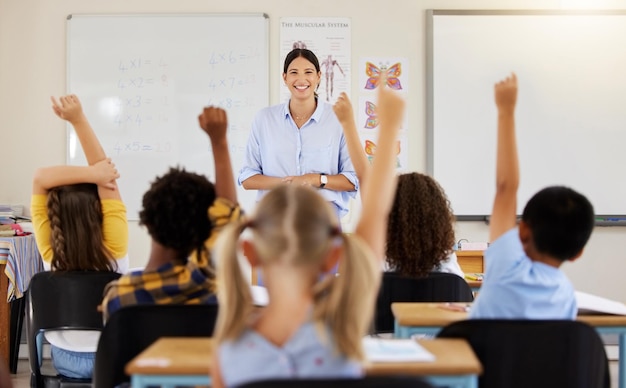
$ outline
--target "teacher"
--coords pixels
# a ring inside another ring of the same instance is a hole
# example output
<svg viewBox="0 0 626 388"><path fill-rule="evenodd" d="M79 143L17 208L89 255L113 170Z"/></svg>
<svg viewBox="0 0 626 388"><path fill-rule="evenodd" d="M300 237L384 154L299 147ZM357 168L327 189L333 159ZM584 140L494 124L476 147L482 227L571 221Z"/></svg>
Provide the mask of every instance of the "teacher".
<svg viewBox="0 0 626 388"><path fill-rule="evenodd" d="M246 156L237 182L248 190L259 190L257 201L269 190L280 184L294 184L305 185L319 189L320 194L333 205L339 219L348 212L348 203L350 198L354 198L359 185L347 149L346 140L341 126L330 104L319 100L316 91L321 81L321 73L318 59L310 50L297 48L288 53L284 62L283 79L291 94L289 101L262 109L255 117L247 145Z"/></svg>

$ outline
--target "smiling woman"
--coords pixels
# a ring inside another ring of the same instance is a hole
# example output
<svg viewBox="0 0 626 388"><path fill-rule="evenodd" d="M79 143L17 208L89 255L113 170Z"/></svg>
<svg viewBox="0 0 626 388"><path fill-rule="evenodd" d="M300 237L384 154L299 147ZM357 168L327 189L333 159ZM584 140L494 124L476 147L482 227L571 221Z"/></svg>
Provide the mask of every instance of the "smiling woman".
<svg viewBox="0 0 626 388"><path fill-rule="evenodd" d="M307 49L296 48L286 55L282 76L285 84L290 92L290 99L285 103L265 108L255 116L248 141L244 163L239 175L238 183L248 190L258 190L257 201L270 189L281 184L293 184L309 186L319 189L322 196L332 204L339 219L348 212L348 203L358 189L358 181L348 153L346 143L341 126L330 104L319 100L316 91L321 81L320 63L314 53Z"/></svg>

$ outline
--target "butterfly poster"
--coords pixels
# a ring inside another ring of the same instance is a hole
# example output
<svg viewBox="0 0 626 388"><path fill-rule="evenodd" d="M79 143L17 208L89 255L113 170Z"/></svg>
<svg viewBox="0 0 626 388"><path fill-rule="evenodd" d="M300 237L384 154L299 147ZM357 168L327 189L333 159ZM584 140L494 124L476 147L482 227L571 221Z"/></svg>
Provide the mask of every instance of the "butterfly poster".
<svg viewBox="0 0 626 388"><path fill-rule="evenodd" d="M377 101L374 95L361 97L360 96L358 105L352 108L356 111L357 123L357 128L363 130L377 130L379 125L377 110ZM405 109L405 113L400 130L407 129L407 112Z"/></svg>
<svg viewBox="0 0 626 388"><path fill-rule="evenodd" d="M359 88L364 91L374 91L381 87L387 87L396 91L405 92L408 86L408 60L404 58L361 58L359 62Z"/></svg>
<svg viewBox="0 0 626 388"><path fill-rule="evenodd" d="M408 162L407 153L407 141L406 134L403 130L399 136L396 145L396 168L400 171L405 171ZM375 134L367 133L367 134L362 131L360 133L360 138L362 143L362 147L365 152L367 158L370 163L373 161L377 150L377 146L378 130Z"/></svg>

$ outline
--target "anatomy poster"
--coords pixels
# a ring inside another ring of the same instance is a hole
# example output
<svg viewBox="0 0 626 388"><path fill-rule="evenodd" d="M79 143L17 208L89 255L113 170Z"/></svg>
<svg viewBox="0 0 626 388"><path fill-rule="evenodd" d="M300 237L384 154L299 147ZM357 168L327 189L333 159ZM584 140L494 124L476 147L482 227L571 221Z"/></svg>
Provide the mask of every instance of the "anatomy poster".
<svg viewBox="0 0 626 388"><path fill-rule="evenodd" d="M280 18L280 70L281 74L286 55L294 48L306 48L312 51L317 57L320 63L321 77L321 82L317 92L321 100L334 103L341 92L346 92L350 97L351 41L350 18L331 18L317 17L313 18L291 17ZM280 81L280 102L286 101L290 96L281 76Z"/></svg>

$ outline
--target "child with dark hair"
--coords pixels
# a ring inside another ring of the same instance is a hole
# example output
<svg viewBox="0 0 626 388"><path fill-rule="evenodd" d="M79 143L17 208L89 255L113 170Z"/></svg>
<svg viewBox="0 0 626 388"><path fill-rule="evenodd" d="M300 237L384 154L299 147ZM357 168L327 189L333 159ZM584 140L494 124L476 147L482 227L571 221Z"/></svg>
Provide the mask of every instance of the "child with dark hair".
<svg viewBox="0 0 626 388"><path fill-rule="evenodd" d="M432 177L420 173L414 172L400 175L393 205L388 220L386 252L386 262L388 269L402 275L410 277L421 277L426 276L431 272L447 272L464 278L464 274L458 263L457 258L452 248L454 244L454 216L448 199L442 187Z"/></svg>
<svg viewBox="0 0 626 388"><path fill-rule="evenodd" d="M130 273L109 284L105 292L103 307L105 319L121 307L136 304L192 304L215 303L215 277L210 258L210 251L219 232L228 223L239 219L240 215L226 137L227 121L226 112L219 108L207 107L199 117L200 127L210 136L216 171L215 185L208 181L206 177L177 168L171 168L169 172L156 179L144 195L140 215L140 224L145 226L152 239L151 253L147 265L143 270Z"/></svg>
<svg viewBox="0 0 626 388"><path fill-rule="evenodd" d="M128 244L128 232L126 216L126 209L117 186L116 180L119 176L114 164L107 157L85 115L78 97L73 94L56 99L52 98L53 110L56 115L72 124L85 154L88 166L70 166L64 165L39 168L34 174L31 211L37 244L47 270L116 270L122 273L128 268L127 248Z"/></svg>
<svg viewBox="0 0 626 388"><path fill-rule="evenodd" d="M418 173L407 173L399 175L394 201L388 217L388 225L386 233L385 268L408 277L422 277L431 272L447 272L463 277L463 272L452 249L454 242L454 217L449 201L442 188L432 177ZM333 108L344 130L346 141L358 179L362 182L366 171L372 168L360 144L360 139L357 131L351 102L346 93L342 92Z"/></svg>
<svg viewBox="0 0 626 388"><path fill-rule="evenodd" d="M577 307L573 285L558 268L565 262L574 260L580 257L593 229L594 221L594 210L587 198L567 187L548 187L535 194L525 206L519 225L516 229L517 192L519 184L519 169L515 134L514 113L517 97L517 77L513 74L495 85L495 97L498 113L496 191L490 223L490 239L492 243L485 254L486 272L481 290L470 312L470 318L573 319L577 316Z"/></svg>
<svg viewBox="0 0 626 388"><path fill-rule="evenodd" d="M35 238L46 270L77 271L117 271L123 273L128 268L128 233L126 209L116 184L119 174L102 147L84 113L80 101L76 95L66 95L58 99L52 98L53 110L58 117L69 122L74 128L87 160L88 166L72 166L64 165L39 168L34 174L31 204L31 212ZM45 332L45 338L50 341L53 365L60 374L74 378L91 378L96 348L99 337L99 331L59 330Z"/></svg>

